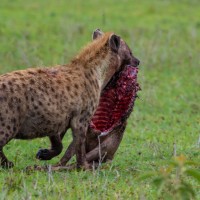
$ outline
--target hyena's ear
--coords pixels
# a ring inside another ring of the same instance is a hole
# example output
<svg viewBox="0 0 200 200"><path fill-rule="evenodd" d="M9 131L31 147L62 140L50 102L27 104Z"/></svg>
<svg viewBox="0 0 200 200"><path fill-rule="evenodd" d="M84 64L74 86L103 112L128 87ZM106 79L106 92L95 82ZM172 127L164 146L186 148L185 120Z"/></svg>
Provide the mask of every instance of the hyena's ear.
<svg viewBox="0 0 200 200"><path fill-rule="evenodd" d="M103 33L100 29L97 29L93 32L92 37L93 41L94 40L102 36L103 34Z"/></svg>
<svg viewBox="0 0 200 200"><path fill-rule="evenodd" d="M112 51L116 53L117 53L120 46L120 37L114 34L110 36L109 41L109 45Z"/></svg>

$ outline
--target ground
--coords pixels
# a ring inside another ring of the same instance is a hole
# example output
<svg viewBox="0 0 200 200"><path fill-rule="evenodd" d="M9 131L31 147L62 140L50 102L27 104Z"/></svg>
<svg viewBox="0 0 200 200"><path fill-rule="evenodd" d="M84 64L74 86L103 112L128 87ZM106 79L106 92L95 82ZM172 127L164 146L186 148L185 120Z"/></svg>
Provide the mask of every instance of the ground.
<svg viewBox="0 0 200 200"><path fill-rule="evenodd" d="M18 0L14 1L1 0L0 5L0 74L18 69L23 69L33 66L49 66L66 63L78 52L81 47L91 40L91 33L96 28L100 28L106 31L114 31L125 39L135 54L141 61L139 76L139 81L142 88L129 121L123 140L113 162L102 166L100 170L93 172L25 172L25 166L44 163L35 159L35 154L40 147L48 147L50 141L46 138L29 141L13 140L5 147L5 152L9 159L14 161L15 167L10 170L0 169L0 199L141 199L158 199L157 189L148 180L142 181L137 180L140 176L150 171L157 171L161 168L168 166L173 157L175 148L177 156L183 154L188 160L196 162L195 169L199 170L200 162L200 97L199 93L200 83L200 61L199 57L200 47L200 2L196 0L172 0L151 0L135 0L131 1L125 0L117 1L113 0L107 1L90 0L86 1L77 0L71 1L29 1ZM197 200L200 199L200 187L196 181L188 179L195 191ZM64 138L65 149L69 143L71 138L70 133ZM56 163L62 155L46 163L50 164ZM161 198L165 199L164 194Z"/></svg>

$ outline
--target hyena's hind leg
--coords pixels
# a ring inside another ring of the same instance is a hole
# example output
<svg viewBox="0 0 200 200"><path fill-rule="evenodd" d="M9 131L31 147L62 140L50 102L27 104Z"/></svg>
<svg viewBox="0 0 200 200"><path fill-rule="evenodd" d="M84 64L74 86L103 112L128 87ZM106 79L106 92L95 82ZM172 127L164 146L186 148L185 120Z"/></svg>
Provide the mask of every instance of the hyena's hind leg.
<svg viewBox="0 0 200 200"><path fill-rule="evenodd" d="M6 157L3 151L3 149L4 148L0 147L0 165L3 167L8 168L12 168L14 166L13 162L9 161Z"/></svg>
<svg viewBox="0 0 200 200"><path fill-rule="evenodd" d="M61 139L60 135L56 135L49 137L51 144L51 149L41 149L37 152L36 157L37 158L41 160L50 160L54 157L58 155L62 152L63 147L62 143L62 139Z"/></svg>
<svg viewBox="0 0 200 200"><path fill-rule="evenodd" d="M7 168L10 168L14 166L13 162L9 161L6 157L3 151L3 147L12 139L10 135L5 133L2 131L0 131L0 166Z"/></svg>

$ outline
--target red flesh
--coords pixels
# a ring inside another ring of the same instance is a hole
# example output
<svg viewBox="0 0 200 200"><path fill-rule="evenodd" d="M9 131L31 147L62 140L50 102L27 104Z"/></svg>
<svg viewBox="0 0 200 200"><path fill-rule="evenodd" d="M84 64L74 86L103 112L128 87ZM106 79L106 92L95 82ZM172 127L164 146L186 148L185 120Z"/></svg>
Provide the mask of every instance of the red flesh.
<svg viewBox="0 0 200 200"><path fill-rule="evenodd" d="M103 92L101 96L99 105L91 121L90 126L94 131L99 133L100 131L100 134L107 134L113 130L116 127L124 122L129 116L132 110L136 96L137 96L137 92L140 88L138 83L137 82L137 78L138 68L130 66L125 66L125 68L120 73L115 76L114 80L112 80Z"/></svg>

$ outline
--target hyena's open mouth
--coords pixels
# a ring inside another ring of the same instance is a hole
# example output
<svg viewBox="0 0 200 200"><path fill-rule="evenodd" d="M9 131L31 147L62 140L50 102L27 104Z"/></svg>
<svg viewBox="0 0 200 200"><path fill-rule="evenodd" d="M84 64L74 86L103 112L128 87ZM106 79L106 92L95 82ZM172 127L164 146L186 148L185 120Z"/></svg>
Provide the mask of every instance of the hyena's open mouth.
<svg viewBox="0 0 200 200"><path fill-rule="evenodd" d="M141 89L137 82L137 78L138 68L128 65L130 66L126 66L123 70L116 74L106 87L102 93L101 96L99 105L92 119L90 124L90 128L94 130L94 132L98 133L101 135L106 135L112 131L115 128L122 124L129 116L133 108L135 99L137 96L137 91Z"/></svg>

